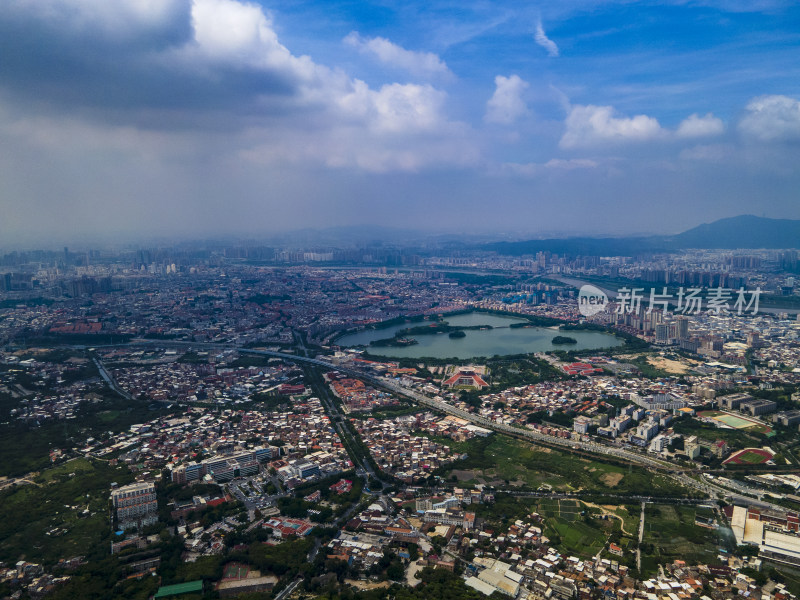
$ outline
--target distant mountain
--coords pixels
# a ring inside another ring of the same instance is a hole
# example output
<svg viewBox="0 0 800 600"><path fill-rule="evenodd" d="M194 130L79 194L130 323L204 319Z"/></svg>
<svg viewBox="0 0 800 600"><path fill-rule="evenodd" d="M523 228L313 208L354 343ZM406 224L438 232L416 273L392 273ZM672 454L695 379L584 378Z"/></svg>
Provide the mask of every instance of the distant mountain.
<svg viewBox="0 0 800 600"><path fill-rule="evenodd" d="M709 224L703 224L675 236L671 241L679 248L705 248L709 249L722 248L800 248L800 220L776 219L745 215L717 220Z"/></svg>
<svg viewBox="0 0 800 600"><path fill-rule="evenodd" d="M559 238L510 242L499 242L486 245L486 249L495 251L504 255L518 256L528 254L535 254L541 251L564 255L605 256L629 256L657 252L665 252L670 250L671 246L662 237L604 238L576 237L574 238Z"/></svg>
<svg viewBox="0 0 800 600"><path fill-rule="evenodd" d="M513 242L499 242L485 245L484 249L496 251L501 254L515 256L547 251L559 254L598 256L631 256L661 252L668 252L688 248L708 249L763 248L777 249L784 248L800 248L800 220L772 219L748 215L742 215L701 225L673 236L624 237L620 238L594 238L584 237L532 240Z"/></svg>

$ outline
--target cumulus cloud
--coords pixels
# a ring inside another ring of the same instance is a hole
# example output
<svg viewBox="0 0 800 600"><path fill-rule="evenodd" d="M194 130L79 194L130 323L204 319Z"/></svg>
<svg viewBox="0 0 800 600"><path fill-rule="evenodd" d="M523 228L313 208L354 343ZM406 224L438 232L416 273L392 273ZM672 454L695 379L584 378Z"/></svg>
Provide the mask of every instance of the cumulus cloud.
<svg viewBox="0 0 800 600"><path fill-rule="evenodd" d="M254 145L241 153L242 158L255 163L272 164L285 162L322 164L334 168L354 168L373 173L400 172L418 172L433 168L474 166L479 160L480 152L470 129L466 124L449 120L445 113L446 93L430 85L391 83L374 90L361 80L354 80L347 92L335 97L318 118L325 123L321 126L272 126L253 135Z"/></svg>
<svg viewBox="0 0 800 600"><path fill-rule="evenodd" d="M536 43L545 49L550 57L559 57L559 49L555 42L548 38L543 28L541 20L537 22L534 38Z"/></svg>
<svg viewBox="0 0 800 600"><path fill-rule="evenodd" d="M0 88L19 102L54 107L61 111L78 111L91 118L113 120L116 125L132 122L145 127L185 126L191 120L194 127L219 126L221 119L255 111L286 111L287 101L295 103L312 90L336 78L330 69L314 64L309 57L296 57L278 41L271 21L258 6L232 0L188 0L156 2L129 0L103 3L99 0L54 0L40 3L15 2L12 10L0 13L0 53L3 57L4 76ZM216 111L216 120L209 120L203 111Z"/></svg>
<svg viewBox="0 0 800 600"><path fill-rule="evenodd" d="M346 118L355 118L365 123L374 131L382 133L395 133L415 131L428 131L436 128L444 118L441 112L445 94L429 85L403 84L390 84L382 86L379 90L372 90L363 81L357 80L351 92L340 98L338 102Z"/></svg>
<svg viewBox="0 0 800 600"><path fill-rule="evenodd" d="M665 132L655 118L644 115L638 115L631 117L623 117L615 116L615 112L612 106L576 105L571 108L566 120L566 129L559 143L560 147L565 148L586 147L607 144L616 144L630 142L640 142L654 139L663 136Z"/></svg>
<svg viewBox="0 0 800 600"><path fill-rule="evenodd" d="M475 160L477 146L467 138L468 126L448 119L445 93L430 85L392 83L377 89L306 57L296 55L280 42L270 15L257 4L235 0L54 0L46 4L12 0L11 9L0 14L0 53L4 58L5 74L0 89L19 106L29 106L33 98L44 117L68 112L89 123L106 126L110 137L129 127L175 135L215 136L224 131L228 151L264 162L288 159L380 171L424 169L428 165L461 165ZM435 56L409 52L392 44L363 42L386 60L410 67L418 59L427 73L448 73L446 66ZM115 36L128 23L128 34ZM55 53L54 48L67 48L69 52Z"/></svg>
<svg viewBox="0 0 800 600"><path fill-rule="evenodd" d="M279 43L271 21L258 5L242 3L234 0L194 0L192 7L192 22L194 34L194 46L210 59L267 69L271 67L282 66L283 61L289 61L293 58L288 50Z"/></svg>
<svg viewBox="0 0 800 600"><path fill-rule="evenodd" d="M451 77L452 73L438 55L428 52L420 52L408 50L382 37L364 38L354 31L344 38L344 43L357 49L363 54L373 57L382 63L402 69L416 76L423 77Z"/></svg>
<svg viewBox="0 0 800 600"><path fill-rule="evenodd" d="M486 113L484 118L488 123L510 124L529 112L522 95L530 85L515 74L508 77L497 75L495 79L496 90L487 103Z"/></svg>
<svg viewBox="0 0 800 600"><path fill-rule="evenodd" d="M702 117L694 113L680 123L676 133L677 137L682 138L687 138L708 137L722 134L724 131L724 123L718 118L714 117L712 113L708 113Z"/></svg>
<svg viewBox="0 0 800 600"><path fill-rule="evenodd" d="M751 100L746 107L746 113L739 123L739 128L742 133L763 142L800 141L800 101L784 95L764 95Z"/></svg>

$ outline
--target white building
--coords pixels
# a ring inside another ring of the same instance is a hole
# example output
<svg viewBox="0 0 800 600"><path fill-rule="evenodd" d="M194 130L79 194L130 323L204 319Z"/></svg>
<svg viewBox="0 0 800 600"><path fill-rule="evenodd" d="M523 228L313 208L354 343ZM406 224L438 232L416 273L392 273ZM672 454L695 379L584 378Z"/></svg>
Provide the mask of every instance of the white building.
<svg viewBox="0 0 800 600"><path fill-rule="evenodd" d="M158 518L158 507L155 486L152 482L142 482L125 486L112 490L111 497L120 529L126 529L132 527L139 527L157 522Z"/></svg>

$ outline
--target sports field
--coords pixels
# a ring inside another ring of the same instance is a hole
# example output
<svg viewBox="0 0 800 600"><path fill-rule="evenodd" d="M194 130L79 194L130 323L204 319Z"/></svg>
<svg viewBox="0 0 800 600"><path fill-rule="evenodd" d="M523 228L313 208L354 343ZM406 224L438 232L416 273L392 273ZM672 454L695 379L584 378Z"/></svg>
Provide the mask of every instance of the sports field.
<svg viewBox="0 0 800 600"><path fill-rule="evenodd" d="M736 429L748 430L754 432L765 434L771 432L771 428L757 421L734 415L717 411L702 411L697 416L710 418L729 427Z"/></svg>
<svg viewBox="0 0 800 600"><path fill-rule="evenodd" d="M236 563L228 563L223 570L223 579L237 580L246 578L249 571L249 566Z"/></svg>
<svg viewBox="0 0 800 600"><path fill-rule="evenodd" d="M727 414L721 414L714 419L735 428L745 428L750 427L754 424L745 419L735 416Z"/></svg>
<svg viewBox="0 0 800 600"><path fill-rule="evenodd" d="M773 455L769 452L765 450L756 448L747 448L734 454L722 463L725 464L731 463L738 464L762 464L773 458Z"/></svg>

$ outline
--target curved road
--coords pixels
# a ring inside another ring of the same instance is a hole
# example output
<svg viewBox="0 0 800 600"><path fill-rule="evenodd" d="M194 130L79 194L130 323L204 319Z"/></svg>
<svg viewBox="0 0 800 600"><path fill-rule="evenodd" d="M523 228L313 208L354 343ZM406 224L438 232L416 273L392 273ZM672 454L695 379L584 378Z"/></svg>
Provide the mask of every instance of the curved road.
<svg viewBox="0 0 800 600"><path fill-rule="evenodd" d="M623 449L610 447L591 441L587 442L565 439L492 421L482 416L471 413L424 395L414 390L403 387L391 379L375 376L358 369L335 364L324 360L275 351L249 349L230 344L203 343L159 340L153 341L132 342L113 346L149 345L190 347L228 348L244 353L271 357L303 363L341 372L410 399L422 405L466 420L476 425L504 434L574 450L580 449L587 452L608 456L662 471L683 485L698 490L712 497L723 497L732 502L739 501L763 508L785 511L783 507L742 495L707 481L703 481L693 478L671 463ZM98 364L102 374L104 369Z"/></svg>

